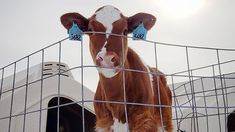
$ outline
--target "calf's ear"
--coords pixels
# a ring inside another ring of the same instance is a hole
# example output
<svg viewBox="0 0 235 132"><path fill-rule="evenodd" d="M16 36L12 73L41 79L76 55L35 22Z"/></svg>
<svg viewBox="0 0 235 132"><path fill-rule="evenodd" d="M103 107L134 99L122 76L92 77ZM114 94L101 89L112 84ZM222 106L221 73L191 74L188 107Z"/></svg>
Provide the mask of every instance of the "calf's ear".
<svg viewBox="0 0 235 132"><path fill-rule="evenodd" d="M128 18L128 31L129 33L133 32L134 29L142 23L143 23L145 28L148 30L150 30L154 25L156 21L156 17L153 16L153 15L145 13L138 13Z"/></svg>
<svg viewBox="0 0 235 132"><path fill-rule="evenodd" d="M88 27L89 20L83 16L78 13L65 13L67 14L62 15L60 19L62 24L66 29L70 29L73 23L73 22L77 24L80 29L84 32L85 31L87 31Z"/></svg>

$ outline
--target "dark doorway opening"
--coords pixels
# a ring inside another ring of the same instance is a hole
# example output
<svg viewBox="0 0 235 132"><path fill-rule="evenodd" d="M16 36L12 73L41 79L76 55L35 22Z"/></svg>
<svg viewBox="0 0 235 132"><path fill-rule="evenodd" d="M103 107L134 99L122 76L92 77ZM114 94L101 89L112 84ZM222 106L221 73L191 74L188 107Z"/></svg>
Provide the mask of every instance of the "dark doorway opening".
<svg viewBox="0 0 235 132"><path fill-rule="evenodd" d="M59 132L82 132L83 128L82 121L82 108L80 105L76 104L68 104L70 105L63 106L59 108L59 128ZM46 132L57 132L57 110L58 108L56 107L57 108L48 109L47 122L46 128ZM89 111L85 109L84 111L85 125L85 131L88 132L92 132L94 131L95 123L95 115ZM51 107L59 105L58 104L58 98L56 97L49 101L48 107L50 108ZM65 104L71 103L74 102L66 98L60 97L60 105Z"/></svg>
<svg viewBox="0 0 235 132"><path fill-rule="evenodd" d="M235 109L233 112L228 115L227 124L228 132L235 132Z"/></svg>

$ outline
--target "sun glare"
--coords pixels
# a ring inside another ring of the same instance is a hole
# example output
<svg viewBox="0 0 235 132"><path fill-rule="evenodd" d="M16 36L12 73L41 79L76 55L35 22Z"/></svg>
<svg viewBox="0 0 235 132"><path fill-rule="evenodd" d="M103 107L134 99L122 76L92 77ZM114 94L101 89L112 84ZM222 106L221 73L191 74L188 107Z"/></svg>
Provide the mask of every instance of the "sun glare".
<svg viewBox="0 0 235 132"><path fill-rule="evenodd" d="M160 12L165 14L166 15L170 17L178 18L187 17L199 11L200 8L204 5L205 1L206 0L156 0L157 4L159 7Z"/></svg>

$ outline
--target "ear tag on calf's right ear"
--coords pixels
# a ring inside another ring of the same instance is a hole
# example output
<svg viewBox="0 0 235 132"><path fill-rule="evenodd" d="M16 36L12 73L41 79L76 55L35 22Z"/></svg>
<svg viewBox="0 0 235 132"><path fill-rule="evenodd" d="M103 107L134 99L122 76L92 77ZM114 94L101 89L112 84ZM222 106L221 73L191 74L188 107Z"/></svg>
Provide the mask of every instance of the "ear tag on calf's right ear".
<svg viewBox="0 0 235 132"><path fill-rule="evenodd" d="M147 33L147 29L145 28L143 23L141 23L137 28L133 30L133 40L138 40L143 39L141 40L146 40Z"/></svg>
<svg viewBox="0 0 235 132"><path fill-rule="evenodd" d="M70 40L81 41L82 39L82 30L79 28L77 24L73 22L72 27L68 30L69 38Z"/></svg>

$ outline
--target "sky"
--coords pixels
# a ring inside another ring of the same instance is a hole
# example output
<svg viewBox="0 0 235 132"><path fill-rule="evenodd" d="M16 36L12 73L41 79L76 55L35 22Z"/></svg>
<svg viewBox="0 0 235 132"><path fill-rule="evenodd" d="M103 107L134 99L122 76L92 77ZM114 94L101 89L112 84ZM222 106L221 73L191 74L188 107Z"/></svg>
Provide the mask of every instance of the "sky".
<svg viewBox="0 0 235 132"><path fill-rule="evenodd" d="M116 7L126 16L131 16L137 13L142 12L149 13L157 17L157 21L154 27L148 33L147 39L155 41L190 46L188 45L207 47L211 47L231 49L235 49L235 41L234 37L235 31L235 18L234 14L235 10L235 0L147 0L137 0L133 1L119 0L39 0L0 0L0 68L32 53L62 39L67 37L67 32L60 23L60 15L70 12L77 12L86 17L92 16L96 9L105 5L112 5ZM158 68L165 73L169 74L187 69L185 52L184 48L162 46L157 44L158 58ZM215 51L190 49L190 66L194 68L211 64L217 62ZM63 50L63 57L62 61L66 63L71 67L80 65L80 42L74 42L66 41ZM130 41L129 46L136 50L145 62L151 66L155 66L154 52L153 45L145 42L138 42ZM96 69L85 69L84 81L87 86L93 90L97 82L97 74ZM88 48L88 38L84 35L84 65L91 65L92 63ZM52 48L47 51L45 60L52 61L58 60L57 50ZM234 59L235 54L230 52L221 53L221 61ZM36 55L31 58L31 66L40 63L40 55ZM223 67L224 72L232 72L231 66ZM24 66L18 69L24 69Z"/></svg>

